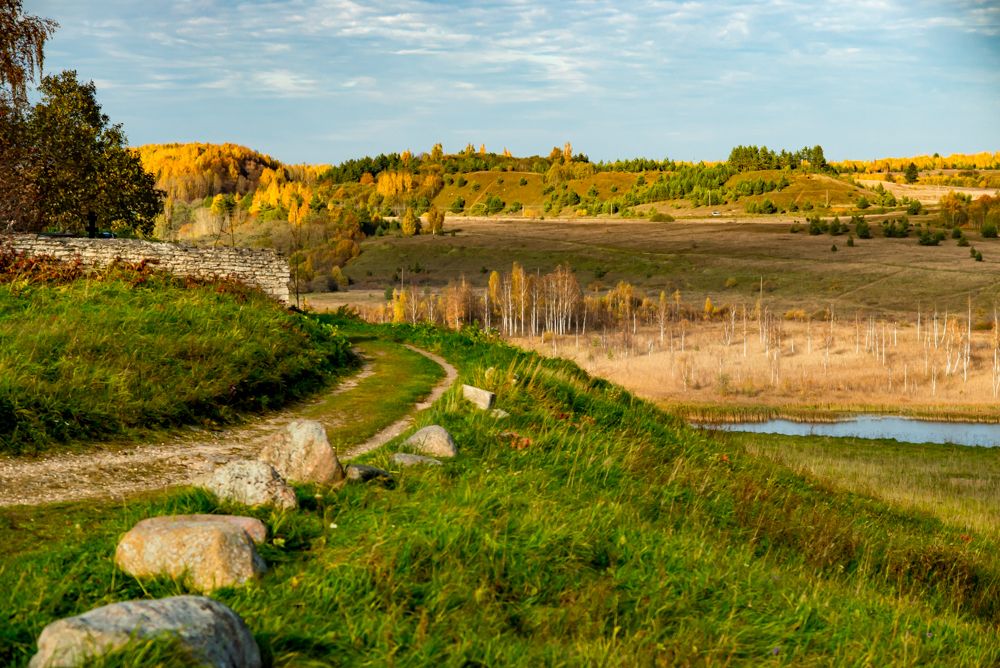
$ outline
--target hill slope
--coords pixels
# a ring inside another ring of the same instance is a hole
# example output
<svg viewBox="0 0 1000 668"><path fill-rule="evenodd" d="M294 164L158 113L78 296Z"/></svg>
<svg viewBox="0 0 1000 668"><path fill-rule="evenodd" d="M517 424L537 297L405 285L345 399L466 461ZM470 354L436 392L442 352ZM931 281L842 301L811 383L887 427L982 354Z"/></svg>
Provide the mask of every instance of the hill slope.
<svg viewBox="0 0 1000 668"><path fill-rule="evenodd" d="M561 360L544 360L472 334L450 334L426 328L367 328L340 321L360 336L400 338L439 351L460 368L461 380L493 389L510 418L502 421L469 406L453 391L420 420L444 425L458 441L461 456L443 466L397 471L396 489L353 484L338 490L299 489L303 509L292 514L225 506L200 493L181 493L119 509L76 506L60 509L60 522L88 521L89 531L81 536L70 527L37 551L0 557L0 585L11 594L1 609L8 623L0 639L0 658L20 666L30 654L35 635L47 621L114 600L175 594L182 586L162 581L139 584L114 572L110 559L118 536L140 517L169 512L250 512L269 524L272 540L262 549L272 568L259 585L215 594L244 617L276 666L350 664L457 665L536 665L811 664L914 664L987 665L1000 659L997 547L989 535L964 536L932 519L902 513L880 502L827 489L729 443L713 441L625 392ZM368 462L391 468L391 447L370 456Z"/></svg>

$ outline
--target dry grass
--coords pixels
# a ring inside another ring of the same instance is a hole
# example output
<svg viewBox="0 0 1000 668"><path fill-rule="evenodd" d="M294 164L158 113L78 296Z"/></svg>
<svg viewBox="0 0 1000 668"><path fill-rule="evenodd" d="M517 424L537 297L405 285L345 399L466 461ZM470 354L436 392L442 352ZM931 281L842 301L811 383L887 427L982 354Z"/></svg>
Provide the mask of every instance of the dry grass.
<svg viewBox="0 0 1000 668"><path fill-rule="evenodd" d="M693 406L723 405L727 408L770 406L786 411L793 416L814 410L849 411L891 411L919 415L957 416L969 415L988 420L997 420L992 331L973 331L970 361L966 370L957 340L966 333L964 323L944 342L943 314L938 314L938 346L932 342L934 329L925 312L919 340L915 323L877 320L874 333L865 332L869 323L852 318L834 323L779 320L770 345L763 343L758 323L747 318L745 340L742 319L737 316L734 326L720 321L670 324L661 343L658 330L640 329L636 335L595 331L582 337L564 337L556 341L518 340L517 344L543 352L571 358L592 373L616 382L644 397L665 404ZM727 343L726 326L732 330ZM779 345L772 340L780 335Z"/></svg>
<svg viewBox="0 0 1000 668"><path fill-rule="evenodd" d="M880 184L897 198L905 196L919 201L925 204L937 204L948 192L958 192L969 195L975 198L985 195L993 196L998 193L997 189L962 187L923 184L918 182L912 185L888 182L878 178L860 178L855 181L862 186L876 186Z"/></svg>

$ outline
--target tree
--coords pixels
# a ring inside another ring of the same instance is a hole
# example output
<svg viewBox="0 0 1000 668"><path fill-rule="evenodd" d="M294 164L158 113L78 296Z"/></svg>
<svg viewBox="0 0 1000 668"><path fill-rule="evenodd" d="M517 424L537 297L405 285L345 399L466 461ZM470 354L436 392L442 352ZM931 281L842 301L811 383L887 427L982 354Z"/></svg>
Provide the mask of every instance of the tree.
<svg viewBox="0 0 1000 668"><path fill-rule="evenodd" d="M917 182L919 177L918 169L916 164L911 161L904 171L904 177L907 184L911 184Z"/></svg>
<svg viewBox="0 0 1000 668"><path fill-rule="evenodd" d="M420 233L420 222L412 208L408 207L403 215L400 223L402 234L405 236L414 236Z"/></svg>
<svg viewBox="0 0 1000 668"><path fill-rule="evenodd" d="M40 89L42 101L33 108L27 119L26 139L32 148L26 171L35 191L34 205L21 222L20 228L35 231L53 227L63 231L96 234L98 227L109 228L115 231L148 234L152 231L155 217L162 209L162 192L156 189L154 176L145 170L138 155L127 147L127 140L119 124L111 125L96 100L96 89L93 83L79 84L75 71L66 71L58 75L44 77Z"/></svg>
<svg viewBox="0 0 1000 668"><path fill-rule="evenodd" d="M427 221L431 234L436 235L442 233L445 216L444 212L432 205L427 213Z"/></svg>
<svg viewBox="0 0 1000 668"><path fill-rule="evenodd" d="M45 43L59 25L54 21L23 14L23 0L0 0L0 103L5 102L4 98L14 106L23 106L27 100L27 84L41 73L43 62L43 48Z"/></svg>

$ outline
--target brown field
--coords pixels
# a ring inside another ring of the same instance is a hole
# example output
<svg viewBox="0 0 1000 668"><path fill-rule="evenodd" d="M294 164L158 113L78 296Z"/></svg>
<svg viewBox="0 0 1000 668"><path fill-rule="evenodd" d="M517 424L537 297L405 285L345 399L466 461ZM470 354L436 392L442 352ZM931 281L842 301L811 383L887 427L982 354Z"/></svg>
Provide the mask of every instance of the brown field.
<svg viewBox="0 0 1000 668"><path fill-rule="evenodd" d="M570 358L593 374L615 382L645 398L679 408L693 418L766 417L753 409L769 407L791 417L827 412L889 411L922 416L971 417L982 420L1000 420L1000 357L994 359L995 341L993 331L973 331L967 365L964 356L965 314L948 316L951 327L945 328L945 313L938 313L936 328L931 314L923 313L920 335L912 322L854 319L804 322L775 319L770 332L770 344L765 344L760 323L748 318L745 325L741 317L721 322L668 323L661 341L659 328L640 328L637 333L601 331L555 339L514 339L517 344L542 353Z"/></svg>
<svg viewBox="0 0 1000 668"><path fill-rule="evenodd" d="M892 183L878 179L858 178L856 183L869 187L874 187L880 184L897 198L905 196L919 201L924 204L937 204L948 192L957 192L970 195L975 198L985 195L995 196L1000 192L996 189L932 185L917 183L912 185L897 183Z"/></svg>

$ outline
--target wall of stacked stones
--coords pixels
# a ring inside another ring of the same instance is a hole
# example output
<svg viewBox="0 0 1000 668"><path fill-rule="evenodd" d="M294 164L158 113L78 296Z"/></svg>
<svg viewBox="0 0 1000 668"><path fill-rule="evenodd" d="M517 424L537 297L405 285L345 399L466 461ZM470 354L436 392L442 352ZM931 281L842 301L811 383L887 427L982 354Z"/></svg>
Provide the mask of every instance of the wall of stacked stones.
<svg viewBox="0 0 1000 668"><path fill-rule="evenodd" d="M177 275L207 278L231 278L260 289L284 303L289 303L290 271L288 261L272 249L224 248L203 248L176 244L127 239L102 239L51 237L27 234L0 235L0 244L9 245L18 251L32 256L45 255L65 260L80 259L85 265L106 266L116 261L137 263L143 260L155 261L158 267Z"/></svg>

